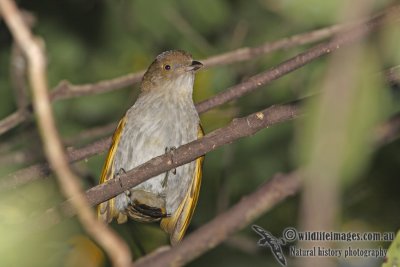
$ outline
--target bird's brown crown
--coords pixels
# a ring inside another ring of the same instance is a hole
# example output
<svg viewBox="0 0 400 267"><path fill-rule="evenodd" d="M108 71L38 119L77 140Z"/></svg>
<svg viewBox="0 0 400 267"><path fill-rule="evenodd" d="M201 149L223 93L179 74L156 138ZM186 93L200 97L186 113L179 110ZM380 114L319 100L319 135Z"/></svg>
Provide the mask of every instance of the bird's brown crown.
<svg viewBox="0 0 400 267"><path fill-rule="evenodd" d="M161 53L156 58L149 67L143 77L141 87L142 91L146 91L151 88L156 87L165 83L170 82L176 79L182 75L192 72L200 68L202 66L201 62L193 61L191 54L188 53L182 50L172 50Z"/></svg>

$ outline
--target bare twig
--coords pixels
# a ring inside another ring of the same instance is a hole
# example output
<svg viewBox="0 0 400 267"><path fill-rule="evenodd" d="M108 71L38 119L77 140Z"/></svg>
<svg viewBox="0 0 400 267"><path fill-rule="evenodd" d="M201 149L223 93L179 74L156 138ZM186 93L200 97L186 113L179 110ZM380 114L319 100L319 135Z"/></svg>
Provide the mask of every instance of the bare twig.
<svg viewBox="0 0 400 267"><path fill-rule="evenodd" d="M24 121L31 116L31 114L28 110L24 110L20 109L0 121L0 135L12 129Z"/></svg>
<svg viewBox="0 0 400 267"><path fill-rule="evenodd" d="M48 176L51 172L50 166L46 163L39 163L17 171L8 175L4 179L0 179L0 192L4 190L8 190L19 186L36 180ZM111 137L107 137L94 142L79 149L69 148L68 151L68 159L70 163L82 160L88 157L90 157L99 153L106 150L110 145L111 141Z"/></svg>
<svg viewBox="0 0 400 267"><path fill-rule="evenodd" d="M233 86L209 99L197 104L197 108L198 112L204 112L210 109L238 98L252 91L259 86L266 85L288 73L293 71L322 56L330 53L338 49L344 45L347 45L356 41L359 40L385 22L387 22L391 19L399 19L400 5L390 8L385 12L375 17L367 22L339 35L331 41L318 45L266 71L251 77L246 82Z"/></svg>
<svg viewBox="0 0 400 267"><path fill-rule="evenodd" d="M301 183L300 176L296 173L292 173L287 175L275 175L271 180L249 195L245 197L238 203L225 212L219 215L209 222L191 234L184 238L182 242L173 248L156 254L150 254L135 262L135 267L148 266L181 266L196 258L205 252L213 248L222 242L235 232L243 228L260 216L271 209L280 202L289 196L293 195L299 190Z"/></svg>
<svg viewBox="0 0 400 267"><path fill-rule="evenodd" d="M52 101L57 100L83 96L91 94L96 94L111 91L117 89L126 87L139 82L144 74L144 71L140 71L135 73L129 74L109 80L105 80L92 84L74 85L65 80L60 82L51 92L50 97Z"/></svg>
<svg viewBox="0 0 400 267"><path fill-rule="evenodd" d="M281 49L287 49L299 45L316 42L323 39L330 37L339 32L349 27L345 25L335 25L325 28L297 35L273 42L268 42L256 47L246 47L238 49L201 60L207 68L215 66L250 60L258 57L261 55ZM91 84L75 85L72 84L67 81L62 81L51 91L51 99L52 101L93 94L102 93L132 85L140 81L144 71L144 70L138 72L126 75L109 80L106 80ZM15 127L28 118L27 116L23 116L17 111L0 121L0 134L1 134Z"/></svg>
<svg viewBox="0 0 400 267"><path fill-rule="evenodd" d="M81 191L77 177L73 173L70 169L59 138L54 119L47 90L46 63L45 57L38 39L33 36L23 20L20 12L13 1L9 0L0 0L0 6L1 12L15 40L27 58L29 75L29 80L31 84L33 96L33 102L37 115L46 157L54 169L58 177L61 189L65 196L71 199L71 204L75 209L82 224L85 229L107 252L114 265L121 267L128 266L131 260L130 251L127 245L113 232L103 223L97 220Z"/></svg>
<svg viewBox="0 0 400 267"><path fill-rule="evenodd" d="M279 50L284 49L288 49L299 45L303 45L316 42L330 37L350 27L350 25L339 24L304 33L294 35L290 37L281 39L276 41L268 42L256 47L245 47L210 57L203 60L202 61L206 67L211 67L229 64L250 60L269 53Z"/></svg>
<svg viewBox="0 0 400 267"><path fill-rule="evenodd" d="M16 171L7 175L0 180L0 192L2 191L14 189L20 186L47 176L51 174L51 167L46 163L38 163ZM109 136L79 148L69 147L67 149L67 155L69 163L80 161L98 154L107 149L111 142L111 138ZM71 139L65 141L69 143L74 143L78 140L81 141L88 138L98 138L102 136L109 135L115 129L116 123L111 123L106 125L85 131ZM13 164L18 163L26 163L34 158L30 153L17 151L15 152L8 151L2 153L7 154L5 157L0 158L0 161L5 163L11 161ZM9 150L12 148L4 148Z"/></svg>

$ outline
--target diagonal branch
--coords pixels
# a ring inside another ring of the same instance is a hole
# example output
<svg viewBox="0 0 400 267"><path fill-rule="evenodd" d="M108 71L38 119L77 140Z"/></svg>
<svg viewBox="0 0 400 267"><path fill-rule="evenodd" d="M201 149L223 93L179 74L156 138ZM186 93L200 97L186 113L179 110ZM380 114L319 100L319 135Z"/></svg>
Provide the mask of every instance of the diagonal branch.
<svg viewBox="0 0 400 267"><path fill-rule="evenodd" d="M17 171L8 175L2 179L0 179L0 192L7 190L14 189L20 186L37 180L46 177L51 174L51 166L47 163L39 163L33 165ZM77 149L72 148L68 149L68 162L71 163L76 162L95 155L100 153L105 150L110 146L111 142L111 137L107 137L94 142L81 148Z"/></svg>
<svg viewBox="0 0 400 267"><path fill-rule="evenodd" d="M133 265L137 267L148 266L158 267L161 266L181 266L189 262L209 250L215 247L237 231L242 229L261 215L270 210L280 202L299 191L301 184L301 176L296 172L284 175L278 174L254 192L242 198L242 200L227 211L221 214L186 237L176 246L172 249L156 253L152 253L140 259Z"/></svg>
<svg viewBox="0 0 400 267"><path fill-rule="evenodd" d="M86 195L91 205L96 205L109 199L155 176L175 168L192 161L199 157L224 145L230 144L241 138L253 135L263 129L279 123L294 119L302 115L298 103L284 105L274 106L241 118L235 119L228 125L218 129L206 135L202 138L181 146L176 149L173 154L169 153L156 157L133 169L119 176L118 179L114 179L102 184L93 187L86 191ZM379 145L390 141L397 137L399 128L400 114L398 114L377 128L376 137L376 143ZM75 214L70 208L68 201L61 204L67 216L71 216Z"/></svg>
<svg viewBox="0 0 400 267"><path fill-rule="evenodd" d="M175 150L173 154L169 153L156 157L118 177L103 184L98 185L86 191L86 195L91 205L95 205L105 201L141 183L150 178L182 165L188 163L205 154L223 145L229 144L242 137L250 136L263 129L272 125L298 117L300 114L299 107L295 104L287 104L289 105L275 106L271 107L239 119L235 119L227 126L218 129L206 135L202 138L179 147Z"/></svg>
<svg viewBox="0 0 400 267"><path fill-rule="evenodd" d="M19 109L13 113L0 121L0 135L3 134L13 128L17 126L26 120L30 117L31 117L31 113L28 110L24 109Z"/></svg>
<svg viewBox="0 0 400 267"><path fill-rule="evenodd" d="M120 267L129 266L131 259L130 250L125 242L102 222L97 220L81 190L78 179L70 169L60 140L51 108L47 85L47 76L46 61L42 45L41 40L34 36L24 22L20 11L12 0L0 0L0 11L14 38L20 48L26 57L28 64L28 74L33 96L33 104L37 113L38 125L43 143L45 153L47 158L57 175L61 190L67 198L71 199L71 203L77 212L78 217L84 228L107 252L114 265Z"/></svg>
<svg viewBox="0 0 400 267"><path fill-rule="evenodd" d="M246 47L227 52L207 58L201 60L205 68L208 68L216 66L236 63L253 59L265 54L273 52L282 49L287 49L296 46L315 42L330 37L339 32L349 27L348 25L334 25L332 26L296 35L272 42L268 42L256 47ZM53 90L51 94L52 100L64 99L92 94L102 93L125 87L140 82L142 76L145 70L142 70L135 73L115 78L115 79L101 81L93 84L73 85L66 81L61 81Z"/></svg>
<svg viewBox="0 0 400 267"><path fill-rule="evenodd" d="M109 80L105 80L92 84L74 85L65 80L61 81L52 91L50 96L52 101L71 98L76 97L85 96L85 95L102 93L126 87L134 84L140 82L141 79L145 71L140 71L135 73L129 74Z"/></svg>
<svg viewBox="0 0 400 267"><path fill-rule="evenodd" d="M383 24L393 20L399 20L400 14L400 5L388 9L388 10L381 14L364 23L338 35L337 37L332 40L322 44L317 45L306 51L268 70L249 78L246 82L233 86L209 99L197 104L197 108L198 112L204 112L242 96L253 91L255 89L260 86L266 85L279 78L315 60L336 50L345 45L348 45L361 39Z"/></svg>

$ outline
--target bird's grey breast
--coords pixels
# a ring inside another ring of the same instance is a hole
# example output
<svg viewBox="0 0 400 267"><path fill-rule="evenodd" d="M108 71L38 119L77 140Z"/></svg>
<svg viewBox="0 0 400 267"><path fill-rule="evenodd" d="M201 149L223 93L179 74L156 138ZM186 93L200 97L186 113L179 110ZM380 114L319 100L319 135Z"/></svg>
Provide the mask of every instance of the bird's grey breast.
<svg viewBox="0 0 400 267"><path fill-rule="evenodd" d="M153 95L149 97L144 96L139 98L132 108L126 113L127 119L116 153L114 161L114 172L117 173L122 169L128 171L152 158L163 154L167 150L195 140L197 138L199 123L199 118L191 97L186 99L165 99L165 95ZM175 173L161 174L146 181L134 188L158 195L166 197L166 209L168 213L173 213L176 209L183 198L193 177L195 161L177 168ZM120 210L124 209L130 200L123 196L118 196L116 205ZM168 175L167 183L165 184L166 175Z"/></svg>

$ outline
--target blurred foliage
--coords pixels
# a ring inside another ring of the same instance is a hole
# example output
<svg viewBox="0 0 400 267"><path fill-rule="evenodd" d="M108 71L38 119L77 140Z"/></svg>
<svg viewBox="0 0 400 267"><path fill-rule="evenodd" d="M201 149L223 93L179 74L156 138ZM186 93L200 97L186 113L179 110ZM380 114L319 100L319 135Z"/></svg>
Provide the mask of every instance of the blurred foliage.
<svg viewBox="0 0 400 267"><path fill-rule="evenodd" d="M146 0L125 1L97 0L78 1L74 0L40 1L19 0L19 5L34 14L37 20L33 31L44 38L48 55L49 85L54 88L63 78L77 84L94 82L145 69L157 54L168 49L183 49L192 53L195 59L199 59L236 48L255 45L334 24L338 8L343 1L287 0L283 1L191 0L150 1ZM394 231L399 228L400 144L398 140L376 149L368 144L372 126L381 123L400 109L399 96L374 76L388 67L400 64L400 31L398 26L387 28L368 39L369 57L365 57L360 66L362 75L358 84L356 112L349 120L349 138L346 147L346 156L342 158L347 179L343 179L342 190L343 211L341 225L343 229L357 231L362 224L362 231ZM48 178L3 195L0 204L0 266L99 266L108 264L103 253L84 234L76 219L69 219L45 231L30 233L37 225L33 222L27 227L26 222L62 201L54 178ZM255 189L277 172L288 172L295 169L301 157L293 122L287 122L264 130L252 137L246 138L208 154L205 161L200 199L189 232L199 227ZM326 58L322 58L247 96L201 115L206 133L224 125L234 117L243 116L274 104L284 103L317 93L326 72ZM138 92L138 85L113 92L59 101L54 104L58 126L64 139L70 138L82 131L118 120L134 102ZM194 96L196 102L203 100L306 49L304 46L266 55L250 61L204 70L197 75ZM1 176L35 162L43 162L39 138L32 120L0 136L0 172ZM250 254L236 246L224 244L193 262L188 266L279 266L269 251L262 249ZM133 221L123 225L112 225L126 240L137 257L167 243L167 237L154 224L144 225ZM0 19L0 119L16 110L13 87L10 81L10 55L12 39L4 23ZM269 213L263 216L255 222L277 236L285 227L298 225L298 196L287 200ZM86 189L96 184L104 159L104 153L74 165ZM256 244L258 236L248 227L237 234ZM20 149L31 155L30 160L13 162ZM306 136L310 126L301 120L296 123ZM375 11L381 10L389 1L376 1ZM300 144L307 147L314 143L311 135L308 141ZM352 267L360 263L354 260ZM94 260L85 262L85 257Z"/></svg>
<svg viewBox="0 0 400 267"><path fill-rule="evenodd" d="M395 239L389 248L387 254L384 264L382 264L382 267L386 267L395 266L399 264L400 262L400 232L397 232L396 238Z"/></svg>

